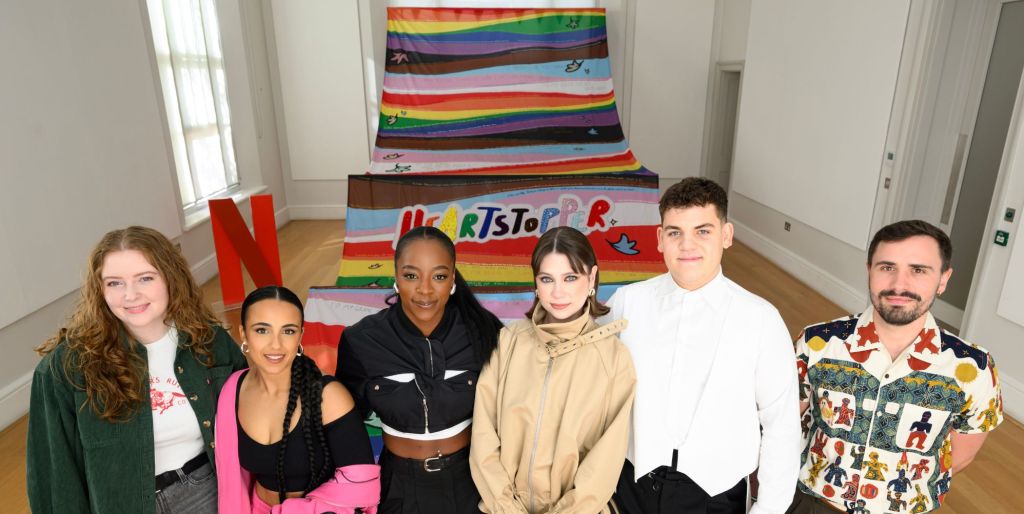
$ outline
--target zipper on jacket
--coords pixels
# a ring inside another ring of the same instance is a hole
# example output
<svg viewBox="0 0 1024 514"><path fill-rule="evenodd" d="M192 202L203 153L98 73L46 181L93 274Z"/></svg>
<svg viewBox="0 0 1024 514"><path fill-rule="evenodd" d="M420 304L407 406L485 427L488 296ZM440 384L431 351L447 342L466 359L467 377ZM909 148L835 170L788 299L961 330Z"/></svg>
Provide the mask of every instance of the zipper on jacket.
<svg viewBox="0 0 1024 514"><path fill-rule="evenodd" d="M429 433L429 413L427 403L427 399L425 394L414 377L414 383L416 386L422 397L422 401L424 416L424 433Z"/></svg>
<svg viewBox="0 0 1024 514"><path fill-rule="evenodd" d="M432 343L429 338L425 338L428 344L428 350L431 376L433 377L434 373L434 362L432 350Z"/></svg>
<svg viewBox="0 0 1024 514"><path fill-rule="evenodd" d="M534 438L532 446L527 481L528 492L530 508L530 512L535 512L533 488L533 483L532 479L536 454L543 415L547 389L552 370L554 358L549 356L545 378L542 387L538 413L538 417L536 423Z"/></svg>

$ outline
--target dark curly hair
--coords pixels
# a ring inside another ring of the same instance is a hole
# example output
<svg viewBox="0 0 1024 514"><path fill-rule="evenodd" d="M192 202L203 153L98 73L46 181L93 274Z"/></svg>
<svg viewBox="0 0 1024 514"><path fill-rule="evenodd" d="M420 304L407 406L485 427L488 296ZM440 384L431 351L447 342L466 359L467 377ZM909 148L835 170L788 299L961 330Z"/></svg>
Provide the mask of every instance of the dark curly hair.
<svg viewBox="0 0 1024 514"><path fill-rule="evenodd" d="M939 228L925 221L919 220L902 220L883 227L873 236L868 249L868 266L872 263L874 254L879 244L883 242L895 242L902 241L915 236L925 236L933 238L938 245L941 259L941 271L944 272L950 269L953 252L952 242L947 234Z"/></svg>
<svg viewBox="0 0 1024 514"><path fill-rule="evenodd" d="M714 204L719 217L723 222L727 219L728 205L728 196L726 191L717 183L709 179L701 177L688 177L669 187L660 200L659 205L659 213L662 219L668 210L676 208L701 207Z"/></svg>

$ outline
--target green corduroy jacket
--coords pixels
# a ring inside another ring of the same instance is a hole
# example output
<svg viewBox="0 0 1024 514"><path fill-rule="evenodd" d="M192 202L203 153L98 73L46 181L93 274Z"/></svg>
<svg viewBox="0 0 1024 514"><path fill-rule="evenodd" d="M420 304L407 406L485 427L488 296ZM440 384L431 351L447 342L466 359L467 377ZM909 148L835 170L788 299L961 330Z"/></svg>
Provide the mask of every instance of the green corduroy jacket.
<svg viewBox="0 0 1024 514"><path fill-rule="evenodd" d="M155 482L154 438L148 386L144 402L127 421L114 423L102 420L86 403L86 393L70 383L62 368L68 346L61 344L37 365L32 382L27 443L27 487L31 510L35 513L129 513L150 514L155 512ZM189 399L198 419L209 459L213 463L215 404L221 387L233 371L247 367L244 357L226 331L217 326L211 350L215 364L207 369L185 345L187 336L182 332L175 360L175 374L184 393ZM126 340L146 360L145 346ZM69 370L73 380L82 383L78 370Z"/></svg>

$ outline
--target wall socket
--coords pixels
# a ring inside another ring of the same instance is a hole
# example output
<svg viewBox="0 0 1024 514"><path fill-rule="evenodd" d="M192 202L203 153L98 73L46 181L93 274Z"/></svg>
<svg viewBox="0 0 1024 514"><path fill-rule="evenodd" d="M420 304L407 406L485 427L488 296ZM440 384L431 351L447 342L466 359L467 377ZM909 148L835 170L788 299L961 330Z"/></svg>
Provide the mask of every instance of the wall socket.
<svg viewBox="0 0 1024 514"><path fill-rule="evenodd" d="M791 231L791 223L787 221L785 222L784 223L784 230L788 232Z"/></svg>

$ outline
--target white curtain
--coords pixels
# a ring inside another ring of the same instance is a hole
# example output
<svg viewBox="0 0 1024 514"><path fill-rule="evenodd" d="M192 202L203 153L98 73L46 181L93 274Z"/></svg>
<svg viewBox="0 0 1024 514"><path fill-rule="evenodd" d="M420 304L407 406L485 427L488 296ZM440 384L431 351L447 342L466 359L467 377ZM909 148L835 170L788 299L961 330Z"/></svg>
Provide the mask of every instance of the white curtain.
<svg viewBox="0 0 1024 514"><path fill-rule="evenodd" d="M182 202L185 209L197 207L202 200L222 193L239 184L233 146L218 20L213 0L147 0L154 44L170 130Z"/></svg>

